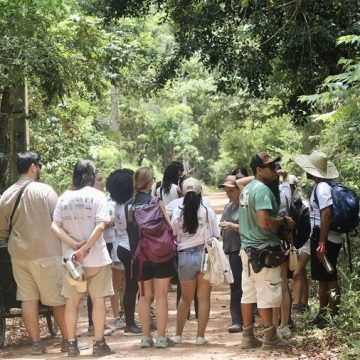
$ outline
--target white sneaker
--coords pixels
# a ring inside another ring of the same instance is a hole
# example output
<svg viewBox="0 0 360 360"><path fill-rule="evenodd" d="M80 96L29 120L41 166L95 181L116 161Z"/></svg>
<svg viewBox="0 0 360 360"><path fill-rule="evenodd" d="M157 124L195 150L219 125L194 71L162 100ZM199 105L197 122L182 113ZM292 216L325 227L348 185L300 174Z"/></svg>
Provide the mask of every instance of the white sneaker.
<svg viewBox="0 0 360 360"><path fill-rule="evenodd" d="M171 339L175 344L179 344L182 343L182 336L178 335L174 335L176 336L171 337Z"/></svg>
<svg viewBox="0 0 360 360"><path fill-rule="evenodd" d="M108 336L112 334L115 330L115 328L107 325L105 325L104 330L104 336Z"/></svg>
<svg viewBox="0 0 360 360"><path fill-rule="evenodd" d="M118 317L113 320L112 327L114 327L116 329L121 329L125 328L126 324L124 320L122 318Z"/></svg>
<svg viewBox="0 0 360 360"><path fill-rule="evenodd" d="M282 339L289 339L292 335L291 331L288 325L283 327L277 327L277 335Z"/></svg>
<svg viewBox="0 0 360 360"><path fill-rule="evenodd" d="M194 344L199 345L204 345L208 344L208 342L205 338L201 337L197 337L196 339L196 343Z"/></svg>

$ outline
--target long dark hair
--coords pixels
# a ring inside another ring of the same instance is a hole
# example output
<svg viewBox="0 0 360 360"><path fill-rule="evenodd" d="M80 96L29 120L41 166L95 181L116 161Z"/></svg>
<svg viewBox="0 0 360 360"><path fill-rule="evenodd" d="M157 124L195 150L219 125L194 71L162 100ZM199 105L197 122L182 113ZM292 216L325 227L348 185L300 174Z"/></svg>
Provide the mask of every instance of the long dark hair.
<svg viewBox="0 0 360 360"><path fill-rule="evenodd" d="M170 165L169 164L166 168L163 175L163 181L161 185L164 192L164 194L169 194L172 184L173 184L177 185L179 180L178 174L180 170L182 172L184 171L184 167L182 163L173 161Z"/></svg>
<svg viewBox="0 0 360 360"><path fill-rule="evenodd" d="M78 190L86 186L92 186L94 185L95 175L96 169L94 164L92 161L85 159L80 159L82 160L78 160L74 167L72 181L72 189L74 190Z"/></svg>
<svg viewBox="0 0 360 360"><path fill-rule="evenodd" d="M200 206L202 197L201 194L197 194L192 191L186 193L183 202L182 212L183 220L183 231L191 234L195 234L198 228L199 224L198 217L197 213Z"/></svg>

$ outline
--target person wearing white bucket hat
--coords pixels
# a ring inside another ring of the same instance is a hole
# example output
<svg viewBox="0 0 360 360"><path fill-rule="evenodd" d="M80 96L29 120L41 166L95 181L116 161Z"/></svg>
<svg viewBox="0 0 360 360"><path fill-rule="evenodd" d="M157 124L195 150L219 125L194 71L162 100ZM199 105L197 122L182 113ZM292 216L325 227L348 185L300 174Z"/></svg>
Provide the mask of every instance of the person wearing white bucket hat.
<svg viewBox="0 0 360 360"><path fill-rule="evenodd" d="M310 215L312 231L310 236L311 250L311 275L313 280L319 281L319 293L320 307L318 315L310 324L322 328L327 327L327 321L324 315L328 306L332 315L338 314L338 307L340 300L340 290L337 279L337 273L336 268L338 255L342 245L343 239L343 235L330 230L333 199L332 200L330 181L337 178L339 174L334 164L328 160L326 154L314 149L310 155L295 155L294 160L306 173L307 178L315 182L310 199ZM325 254L334 269L333 273L327 273L323 265ZM331 295L335 292L336 296Z"/></svg>

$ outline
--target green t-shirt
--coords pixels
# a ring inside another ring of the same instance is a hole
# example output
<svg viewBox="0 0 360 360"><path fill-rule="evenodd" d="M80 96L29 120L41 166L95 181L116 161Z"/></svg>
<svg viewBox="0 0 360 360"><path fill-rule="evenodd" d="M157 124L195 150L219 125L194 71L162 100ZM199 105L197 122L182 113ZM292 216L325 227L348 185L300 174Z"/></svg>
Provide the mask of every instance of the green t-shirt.
<svg viewBox="0 0 360 360"><path fill-rule="evenodd" d="M272 216L276 217L277 213L277 206L275 198L272 192L265 184L258 180L253 180L243 189L240 195L239 218L240 231L242 248L244 249L250 246L257 247L261 245L281 242L277 236L277 228L269 229L264 229L259 226L257 221L256 212L258 210L269 210Z"/></svg>

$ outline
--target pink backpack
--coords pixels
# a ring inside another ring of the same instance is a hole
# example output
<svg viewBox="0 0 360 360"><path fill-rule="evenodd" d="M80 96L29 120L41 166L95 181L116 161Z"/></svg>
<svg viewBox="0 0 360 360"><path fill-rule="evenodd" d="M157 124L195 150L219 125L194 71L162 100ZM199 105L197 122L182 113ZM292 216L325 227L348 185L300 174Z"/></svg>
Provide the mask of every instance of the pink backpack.
<svg viewBox="0 0 360 360"><path fill-rule="evenodd" d="M132 278L133 264L137 259L139 268L139 279L141 282L141 292L144 293L142 277L143 265L145 262L149 262L153 264L160 264L165 263L172 259L176 252L176 245L172 229L166 220L159 204L160 199L157 197L152 197L149 203L140 207L134 209L134 213L135 221L138 227L139 233L139 240L137 248L131 260L131 276Z"/></svg>

